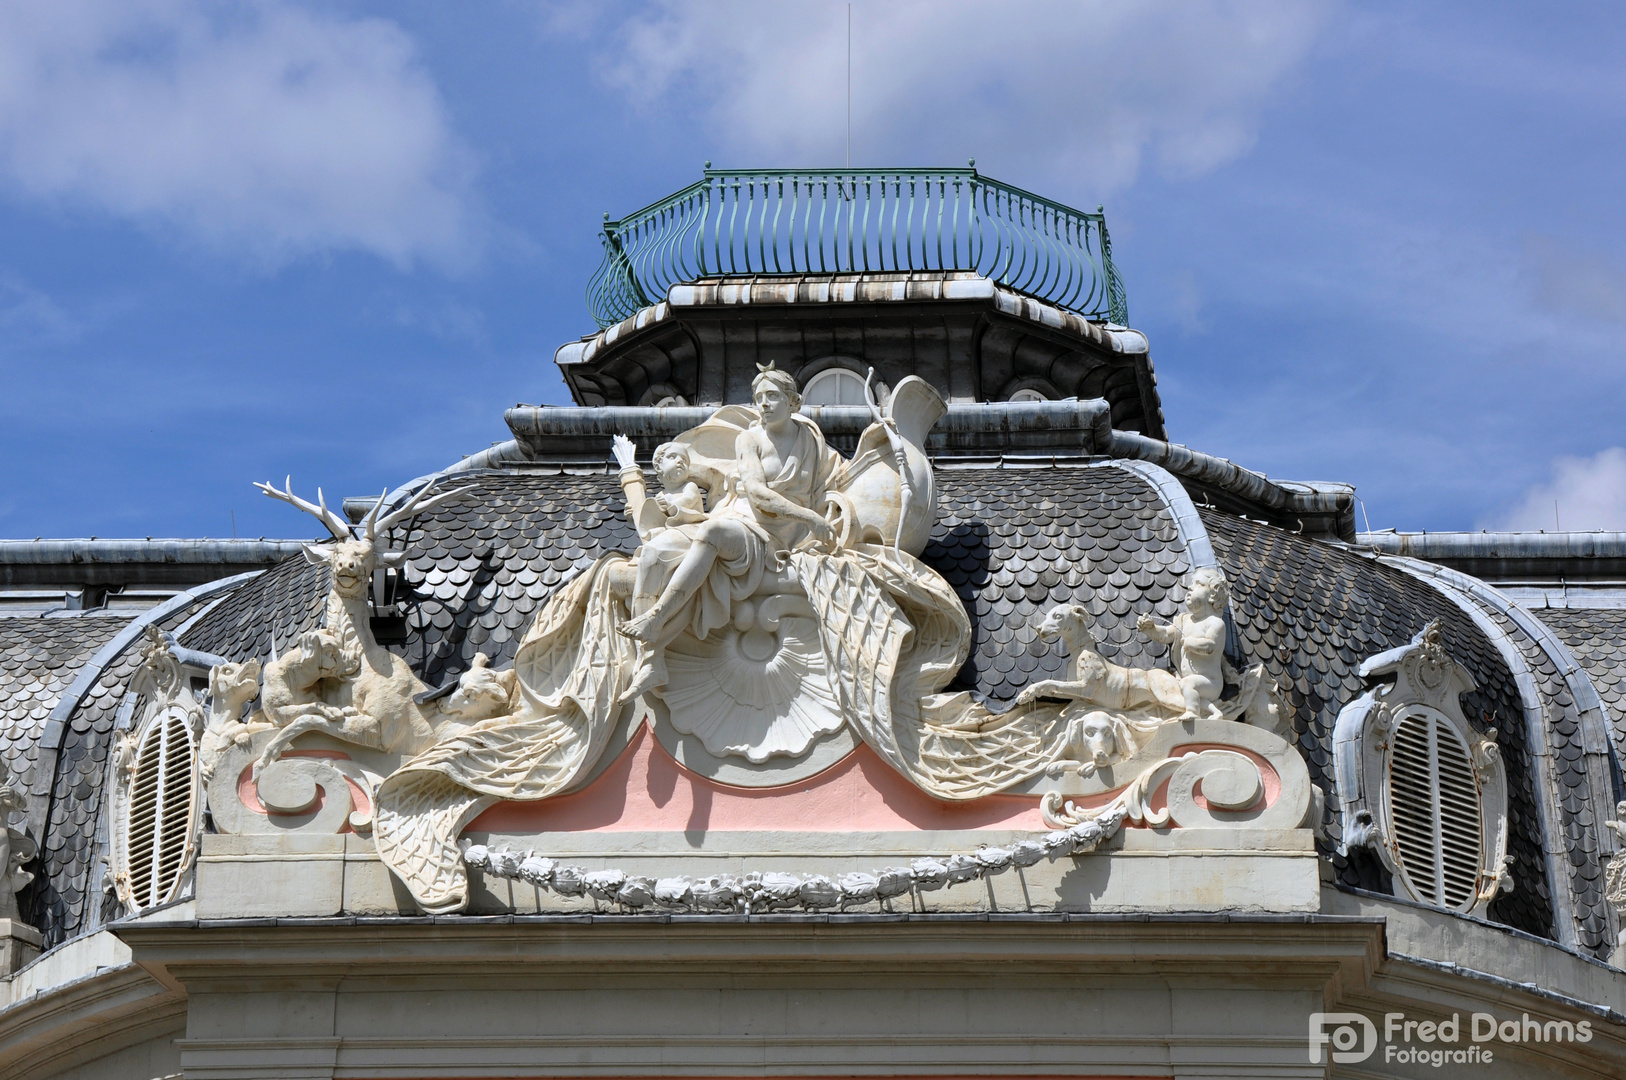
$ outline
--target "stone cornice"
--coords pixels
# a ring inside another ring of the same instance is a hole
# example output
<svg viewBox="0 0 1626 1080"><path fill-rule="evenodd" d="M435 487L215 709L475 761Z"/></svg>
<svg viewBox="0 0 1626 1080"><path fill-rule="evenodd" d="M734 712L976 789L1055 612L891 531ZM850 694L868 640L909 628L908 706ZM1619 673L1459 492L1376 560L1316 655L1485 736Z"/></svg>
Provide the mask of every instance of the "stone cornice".
<svg viewBox="0 0 1626 1080"><path fill-rule="evenodd" d="M1332 979L1363 983L1384 956L1382 920L1362 917L1305 915L1040 915L987 913L975 915L533 916L412 918L256 919L127 924L113 929L156 977L195 989L204 984L239 983L245 966L254 968L260 985L287 980L306 986L331 979L424 977L471 980L481 986L582 979L598 986L614 980L723 976L772 984L818 977L948 974L1033 980L1137 976L1292 979L1319 986Z"/></svg>

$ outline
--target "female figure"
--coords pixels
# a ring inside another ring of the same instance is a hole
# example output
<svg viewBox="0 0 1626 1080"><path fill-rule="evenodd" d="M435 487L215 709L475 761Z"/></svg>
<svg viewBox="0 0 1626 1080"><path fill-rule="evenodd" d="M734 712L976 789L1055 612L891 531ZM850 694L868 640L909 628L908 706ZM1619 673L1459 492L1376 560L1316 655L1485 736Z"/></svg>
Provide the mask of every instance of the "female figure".
<svg viewBox="0 0 1626 1080"><path fill-rule="evenodd" d="M769 365L760 368L752 388L757 417L736 439L737 484L698 525L679 527L685 536L693 529L692 541L655 602L617 629L640 644L639 667L623 700L666 684L663 648L685 628L701 639L729 621L733 602L755 593L766 571L783 568L783 554L809 540L828 545L834 533L820 510L826 485L840 460L812 421L798 414L801 402L793 377Z"/></svg>

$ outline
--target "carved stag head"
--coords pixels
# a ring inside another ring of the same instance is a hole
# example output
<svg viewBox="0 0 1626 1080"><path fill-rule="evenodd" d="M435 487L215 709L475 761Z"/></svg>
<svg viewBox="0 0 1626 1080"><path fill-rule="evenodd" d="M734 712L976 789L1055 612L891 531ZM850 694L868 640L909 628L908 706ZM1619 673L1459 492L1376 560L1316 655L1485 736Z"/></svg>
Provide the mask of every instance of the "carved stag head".
<svg viewBox="0 0 1626 1080"><path fill-rule="evenodd" d="M330 570L334 592L346 599L364 598L373 571L379 567L396 568L406 559L406 552L386 549L379 542L380 535L392 526L437 506L461 494L461 488L426 499L437 481L432 479L412 495L402 506L386 515L380 515L387 493L381 495L359 526L353 527L327 506L320 487L315 505L292 494L290 476L281 491L269 483L256 483L256 487L271 497L289 503L322 521L334 538L334 544L304 544L305 557L314 565L326 565Z"/></svg>

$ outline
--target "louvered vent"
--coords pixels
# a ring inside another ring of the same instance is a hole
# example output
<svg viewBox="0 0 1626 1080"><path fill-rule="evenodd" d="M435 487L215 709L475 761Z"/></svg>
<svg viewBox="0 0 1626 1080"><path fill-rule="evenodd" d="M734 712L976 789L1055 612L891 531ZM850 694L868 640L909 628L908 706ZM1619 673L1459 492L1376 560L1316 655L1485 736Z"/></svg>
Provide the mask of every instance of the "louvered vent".
<svg viewBox="0 0 1626 1080"><path fill-rule="evenodd" d="M197 795L194 773L195 750L186 718L177 710L170 710L146 728L138 745L129 784L129 807L123 848L126 854L131 905L136 910L144 910L175 899L190 862Z"/></svg>
<svg viewBox="0 0 1626 1080"><path fill-rule="evenodd" d="M1415 899L1455 910L1470 910L1477 896L1483 844L1481 799L1466 745L1451 726L1430 715L1405 715L1395 729L1386 788L1395 857L1406 887Z"/></svg>

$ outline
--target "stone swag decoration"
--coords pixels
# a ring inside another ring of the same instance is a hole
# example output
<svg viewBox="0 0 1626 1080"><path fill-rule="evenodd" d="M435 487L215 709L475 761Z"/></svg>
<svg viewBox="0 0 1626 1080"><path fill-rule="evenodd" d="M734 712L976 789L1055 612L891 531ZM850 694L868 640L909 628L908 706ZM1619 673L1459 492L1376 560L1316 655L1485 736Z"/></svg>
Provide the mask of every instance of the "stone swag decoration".
<svg viewBox="0 0 1626 1080"><path fill-rule="evenodd" d="M333 573L323 626L286 643L268 664L222 664L210 671L212 706L200 758L215 826L223 832L370 831L380 856L427 913L462 911L469 901L467 866L626 904L711 909L856 903L1094 849L1124 824L1298 828L1320 813L1303 761L1281 736L1287 713L1262 665L1239 674L1224 663L1226 582L1216 569L1193 574L1186 609L1167 625L1142 617L1139 631L1169 645L1174 671L1122 668L1099 656L1085 608L1065 604L1045 614L1041 632L1071 651L1067 679L1035 682L1003 711L946 688L968 657L972 629L963 603L943 578L919 560L935 519L935 487L924 438L947 408L935 390L917 376L901 380L883 407L871 394L872 423L845 460L805 415L794 379L769 363L753 381L751 406L729 406L654 452L654 493L622 437L612 447L639 545L635 555L609 554L561 587L535 615L510 669L495 673L481 656L454 686L431 690L371 637L365 597L374 570L405 559L379 540L387 528L463 494L424 487L387 515L381 499L359 527L270 484L261 490L322 520L335 539L305 550ZM605 879L535 856L459 847L459 833L484 809L502 800L544 800L586 783L620 729L648 721L732 768L763 771L770 786L861 741L921 790L941 800L973 800L997 793L1039 795L1053 833L992 853L951 855L836 882L766 874L736 881ZM295 747L329 745L304 736L337 739L349 755ZM1267 771L1280 790L1266 805Z"/></svg>

